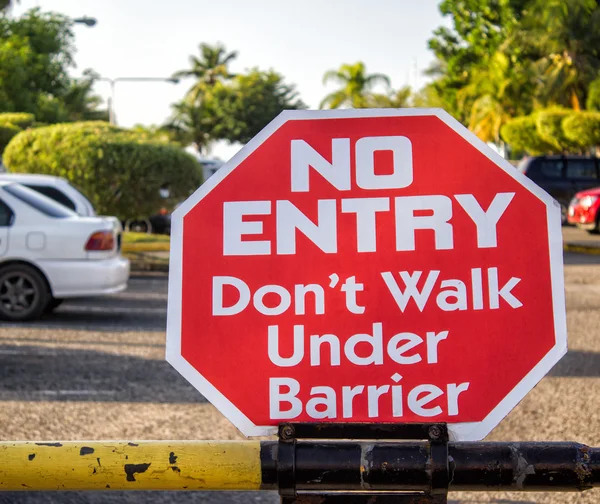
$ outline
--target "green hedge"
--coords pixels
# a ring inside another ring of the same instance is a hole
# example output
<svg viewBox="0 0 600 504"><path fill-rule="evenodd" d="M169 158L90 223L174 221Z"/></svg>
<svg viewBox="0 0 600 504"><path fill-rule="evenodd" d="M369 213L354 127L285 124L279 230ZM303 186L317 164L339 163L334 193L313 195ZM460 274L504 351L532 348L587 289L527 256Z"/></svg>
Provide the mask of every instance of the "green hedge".
<svg viewBox="0 0 600 504"><path fill-rule="evenodd" d="M579 112L567 116L562 122L562 128L566 137L570 140L577 143L585 148L589 148L600 145L600 112Z"/></svg>
<svg viewBox="0 0 600 504"><path fill-rule="evenodd" d="M32 126L35 121L35 115L28 113L0 113L0 124L11 124L20 128L24 129Z"/></svg>
<svg viewBox="0 0 600 504"><path fill-rule="evenodd" d="M558 153L581 150L582 145L578 142L567 138L562 128L562 123L565 118L575 113L573 110L556 108L539 111L536 115L536 126L537 132L542 141L552 146L553 150Z"/></svg>
<svg viewBox="0 0 600 504"><path fill-rule="evenodd" d="M600 79L597 78L590 83L588 90L588 97L586 101L586 109L590 111L596 111L600 110Z"/></svg>
<svg viewBox="0 0 600 504"><path fill-rule="evenodd" d="M533 155L548 153L556 150L554 146L543 140L538 133L537 128L537 114L533 114L528 116L518 117L507 122L501 129L501 137L511 146L513 150L525 151Z"/></svg>
<svg viewBox="0 0 600 504"><path fill-rule="evenodd" d="M0 124L0 158L1 158L6 147L14 136L16 136L22 129L11 124Z"/></svg>
<svg viewBox="0 0 600 504"><path fill-rule="evenodd" d="M122 219L146 217L155 213L163 206L171 206L185 198L202 183L202 174L200 165L194 158L179 148L168 144L149 141L134 132L120 129L103 122L84 122L80 123L60 124L24 131L15 136L6 149L4 155L4 162L11 172L41 173L64 177L82 190L90 198L99 214L115 215ZM167 202L160 197L159 189L167 185L171 193Z"/></svg>

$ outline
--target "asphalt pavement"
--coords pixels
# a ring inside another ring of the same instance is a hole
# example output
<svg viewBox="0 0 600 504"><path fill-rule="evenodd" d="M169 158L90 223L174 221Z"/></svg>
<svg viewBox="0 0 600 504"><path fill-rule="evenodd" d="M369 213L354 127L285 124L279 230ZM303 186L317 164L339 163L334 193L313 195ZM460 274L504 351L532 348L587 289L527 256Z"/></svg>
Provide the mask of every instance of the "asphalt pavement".
<svg viewBox="0 0 600 504"><path fill-rule="evenodd" d="M56 312L33 324L0 324L0 440L196 439L243 439L238 431L164 361L167 290L167 276L160 274L134 275L126 292L106 298L65 302ZM575 440L600 447L600 273L600 256L565 254L565 266L570 352L487 439L492 440ZM221 492L189 493L157 492L106 492L58 493L0 493L0 503L32 504L61 503L275 503L279 500L275 493ZM579 494L511 494L505 493L451 494L451 502L469 504L492 502L497 504L568 503L592 504L600 502L600 490Z"/></svg>

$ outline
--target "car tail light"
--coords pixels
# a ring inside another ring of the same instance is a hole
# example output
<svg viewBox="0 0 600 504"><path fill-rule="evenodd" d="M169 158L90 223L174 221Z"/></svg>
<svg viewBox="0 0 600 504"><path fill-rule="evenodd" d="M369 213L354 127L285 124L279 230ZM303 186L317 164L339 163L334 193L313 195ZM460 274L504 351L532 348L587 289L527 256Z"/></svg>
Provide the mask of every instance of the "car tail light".
<svg viewBox="0 0 600 504"><path fill-rule="evenodd" d="M106 251L114 249L115 240L114 235L112 231L99 231L92 234L89 238L85 246L85 251Z"/></svg>

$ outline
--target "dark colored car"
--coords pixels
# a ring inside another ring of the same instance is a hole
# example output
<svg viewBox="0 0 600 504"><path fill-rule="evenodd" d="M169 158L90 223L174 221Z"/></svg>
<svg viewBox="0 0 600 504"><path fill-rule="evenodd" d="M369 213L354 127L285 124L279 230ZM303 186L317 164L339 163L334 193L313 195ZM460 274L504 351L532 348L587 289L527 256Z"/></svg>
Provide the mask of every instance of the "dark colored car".
<svg viewBox="0 0 600 504"><path fill-rule="evenodd" d="M536 156L523 159L518 166L519 170L557 200L561 205L563 213L563 223L567 223L567 210L570 202L576 193L600 185L599 166L598 158L592 157L572 155L565 155L561 156Z"/></svg>

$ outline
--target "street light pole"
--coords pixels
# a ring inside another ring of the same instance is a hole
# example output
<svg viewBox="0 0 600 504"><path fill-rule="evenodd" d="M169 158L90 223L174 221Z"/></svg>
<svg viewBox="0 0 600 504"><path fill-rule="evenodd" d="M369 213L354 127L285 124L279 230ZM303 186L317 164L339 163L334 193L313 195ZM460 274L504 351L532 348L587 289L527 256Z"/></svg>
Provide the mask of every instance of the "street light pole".
<svg viewBox="0 0 600 504"><path fill-rule="evenodd" d="M115 83L125 81L134 82L169 82L175 84L179 83L179 79L174 78L152 77L120 77L112 79L112 78L101 77L95 80L109 82L111 89L111 93L108 101L109 115L109 123L116 126L116 120L114 103L115 91Z"/></svg>
<svg viewBox="0 0 600 504"><path fill-rule="evenodd" d="M97 19L92 17L84 16L83 17L77 18L72 19L73 23L86 25L88 27L92 27L96 25L97 23Z"/></svg>

